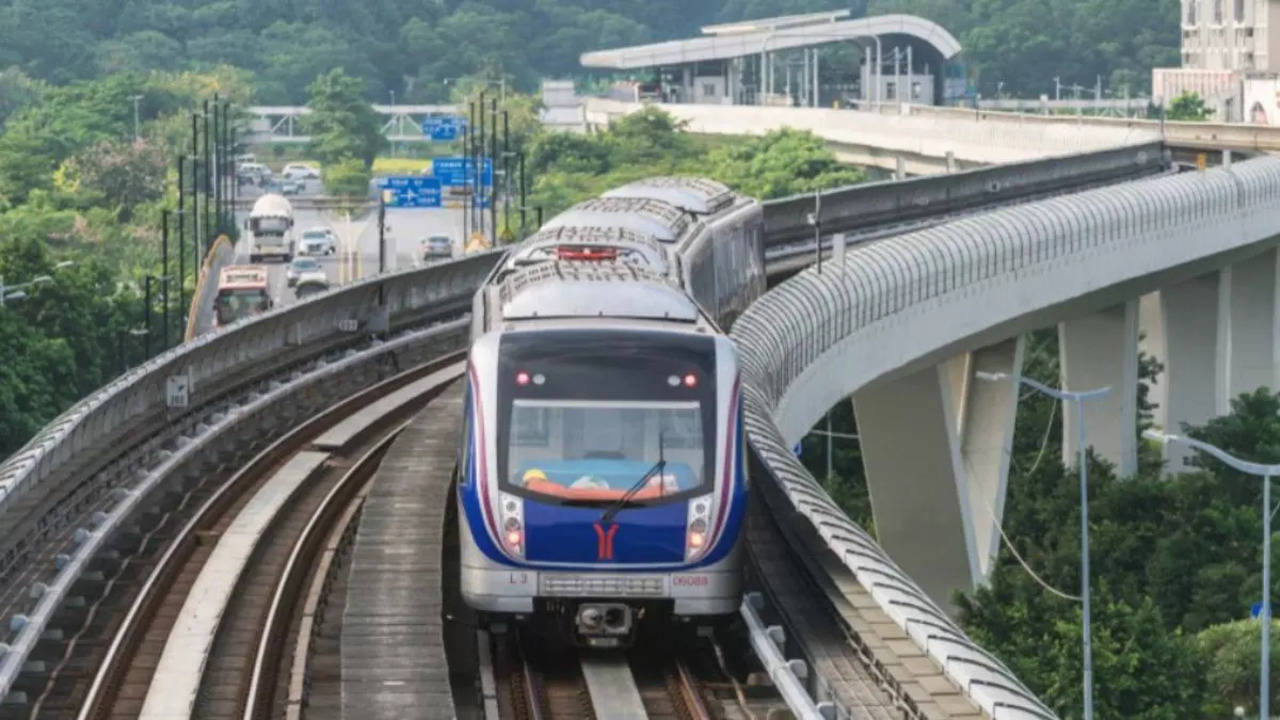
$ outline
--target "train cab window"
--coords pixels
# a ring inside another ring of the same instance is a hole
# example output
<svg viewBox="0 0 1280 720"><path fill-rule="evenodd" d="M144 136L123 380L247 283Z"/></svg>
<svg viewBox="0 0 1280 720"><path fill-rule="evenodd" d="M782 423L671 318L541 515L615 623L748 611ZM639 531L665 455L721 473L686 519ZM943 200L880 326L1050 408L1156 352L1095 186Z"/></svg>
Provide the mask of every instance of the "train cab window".
<svg viewBox="0 0 1280 720"><path fill-rule="evenodd" d="M607 502L619 499L647 473L653 474L633 497L636 502L658 501L702 488L704 471L702 411L698 401L668 401L664 402L516 399L513 404L511 418L511 441L507 463L509 487L523 490L525 494L565 502Z"/></svg>

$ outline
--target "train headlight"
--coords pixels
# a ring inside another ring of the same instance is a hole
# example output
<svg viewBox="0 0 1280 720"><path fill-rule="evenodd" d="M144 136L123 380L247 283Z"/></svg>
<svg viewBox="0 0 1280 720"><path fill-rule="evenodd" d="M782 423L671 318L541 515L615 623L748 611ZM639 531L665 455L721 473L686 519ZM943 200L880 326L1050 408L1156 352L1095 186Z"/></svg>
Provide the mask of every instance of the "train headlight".
<svg viewBox="0 0 1280 720"><path fill-rule="evenodd" d="M523 524L523 501L517 496L506 493L500 493L499 498L501 523L500 528L500 541L507 552L511 555L517 557L523 557L525 552L525 538Z"/></svg>
<svg viewBox="0 0 1280 720"><path fill-rule="evenodd" d="M706 552L709 541L709 527L712 502L712 495L705 495L693 499L689 502L686 527L686 561L691 561L696 559Z"/></svg>

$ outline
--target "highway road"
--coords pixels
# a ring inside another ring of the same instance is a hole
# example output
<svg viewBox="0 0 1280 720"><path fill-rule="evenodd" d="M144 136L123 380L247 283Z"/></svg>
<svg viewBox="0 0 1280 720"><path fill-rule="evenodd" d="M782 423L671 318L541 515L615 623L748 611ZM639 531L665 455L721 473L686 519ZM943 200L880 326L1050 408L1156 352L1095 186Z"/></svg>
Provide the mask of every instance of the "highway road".
<svg viewBox="0 0 1280 720"><path fill-rule="evenodd" d="M326 210L295 210L294 223L295 238L300 238L303 231L313 228L331 227L339 239L336 255L316 258L334 287L377 274L379 269L379 245L375 207L371 206L367 211L349 216ZM411 209L389 208L386 214L386 271L421 265L421 243L427 236L444 235L453 239L455 256L462 253L463 214L457 209ZM293 289L288 287L285 275L286 264L272 259L260 263L268 268L270 293L277 306L289 305L297 301ZM247 240L242 238L236 246L236 263L249 264L249 249ZM321 187L319 181L311 180L302 196L317 196ZM255 188L242 188L241 197L253 197L257 192ZM241 228L248 215L247 211L236 214Z"/></svg>

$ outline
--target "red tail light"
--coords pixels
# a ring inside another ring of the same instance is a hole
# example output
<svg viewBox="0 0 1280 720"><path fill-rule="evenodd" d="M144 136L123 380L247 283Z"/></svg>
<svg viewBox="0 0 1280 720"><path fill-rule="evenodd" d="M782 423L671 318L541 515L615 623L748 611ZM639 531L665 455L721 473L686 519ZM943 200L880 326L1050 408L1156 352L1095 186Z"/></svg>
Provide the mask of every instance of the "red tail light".
<svg viewBox="0 0 1280 720"><path fill-rule="evenodd" d="M602 248L582 247L562 246L557 249L557 259L562 260L593 261L607 261L616 260L618 256L618 250L614 248Z"/></svg>

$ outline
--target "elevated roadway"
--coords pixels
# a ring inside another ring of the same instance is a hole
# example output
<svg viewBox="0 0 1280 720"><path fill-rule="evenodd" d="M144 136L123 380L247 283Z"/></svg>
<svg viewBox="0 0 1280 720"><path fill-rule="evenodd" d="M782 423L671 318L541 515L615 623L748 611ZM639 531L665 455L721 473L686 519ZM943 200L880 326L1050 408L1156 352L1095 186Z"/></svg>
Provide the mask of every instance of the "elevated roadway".
<svg viewBox="0 0 1280 720"><path fill-rule="evenodd" d="M1215 328L1227 351L1219 364L1198 365L1169 388L1203 392L1204 382L1240 386L1275 368L1275 353L1260 359L1233 342L1275 318L1275 241L1280 229L1280 160L1259 159L1205 172L1166 176L1020 204L865 243L818 271L806 270L767 294L734 328L741 349L752 443L779 498L850 578L844 603L877 610L885 620L873 638L898 628L892 642L865 644L874 658L899 658L912 646L954 689L993 718L1053 717L1004 666L968 641L947 617L946 592L982 581L990 567L1004 489L1003 449L1007 450L1015 397L1008 384L972 382L978 369L1019 372L1019 333L1058 322L1068 357L1096 355L1090 367L1067 362L1067 385L1114 384L1126 397L1136 381L1137 296L1156 290L1171 309L1188 281L1213 282L1225 311L1203 309L1235 325ZM357 283L174 349L76 405L0 467L0 572L11 591L4 598L12 624L0 662L0 694L8 693L24 669L36 668L38 642L58 645L46 630L108 539L96 530L123 503L138 505L145 499L126 488L177 462L166 448L174 431L195 438L235 392L268 392L315 360L424 321L450 303L461 307L497 257L489 254ZM790 454L790 444L833 404L852 395L859 418L880 544L851 523ZM1123 402L1092 422L1109 422L1097 451L1122 465L1135 419ZM195 388L187 408L169 407L162 389L175 373L190 377ZM1171 362L1192 328L1167 311L1162 334ZM865 202L872 194L849 192L842 202ZM909 431L893 407L910 410ZM258 426L247 416L238 420L251 435ZM956 176L956 189L972 178Z"/></svg>
<svg viewBox="0 0 1280 720"><path fill-rule="evenodd" d="M658 104L677 119L688 122L690 131L714 134L757 135L783 127L809 130L827 141L842 161L917 175L944 172L962 168L1076 154L1146 142L1161 142L1174 149L1260 153L1280 152L1280 127L1233 123L1166 122L1134 118L1031 114L905 104L872 105L869 110L680 104ZM637 110L645 105L591 97L586 103L587 124L599 127L620 116Z"/></svg>

